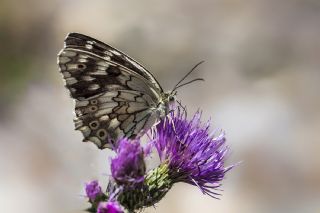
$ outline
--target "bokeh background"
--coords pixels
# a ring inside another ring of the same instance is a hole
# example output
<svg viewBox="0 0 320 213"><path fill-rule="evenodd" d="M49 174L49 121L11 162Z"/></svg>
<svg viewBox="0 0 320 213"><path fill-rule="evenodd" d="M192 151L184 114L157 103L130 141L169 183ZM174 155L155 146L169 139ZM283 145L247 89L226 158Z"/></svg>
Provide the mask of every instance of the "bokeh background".
<svg viewBox="0 0 320 213"><path fill-rule="evenodd" d="M232 151L227 164L244 161L229 173L223 183L221 200L216 200L202 195L198 188L178 183L155 208L145 209L147 213L161 213L168 212L183 213L204 212L256 213L283 212L296 213L300 212L313 213L320 212L320 83L320 1L316 0L143 0L136 1L96 0L89 1L77 0L54 0L50 1L32 0L1 0L0 7L0 172L0 211L8 213L26 212L77 213L87 207L83 186L86 181L98 179L106 184L109 173L108 162L111 151L99 151L93 144L81 143L81 133L73 130L73 103L64 87L56 63L57 52L62 48L66 34L73 31L87 34L118 48L142 63L155 75L164 88L169 90L193 65L202 60L207 60L191 77L203 77L207 81L203 83L195 83L180 90L178 96L188 107L190 113L200 108L204 111L204 118L212 118L215 127L221 127L226 131L228 143Z"/></svg>

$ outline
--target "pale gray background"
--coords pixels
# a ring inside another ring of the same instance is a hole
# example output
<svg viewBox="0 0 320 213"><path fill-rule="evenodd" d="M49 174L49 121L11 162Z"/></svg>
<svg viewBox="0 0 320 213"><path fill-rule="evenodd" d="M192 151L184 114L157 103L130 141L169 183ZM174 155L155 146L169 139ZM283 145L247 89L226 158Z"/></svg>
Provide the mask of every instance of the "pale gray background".
<svg viewBox="0 0 320 213"><path fill-rule="evenodd" d="M149 208L144 212L164 212L187 213L201 212L262 213L266 212L311 213L320 212L320 113L319 85L320 75L320 2L316 0L166 0L158 1L152 0L124 1L108 0L55 0L51 1L29 0L2 0L0 7L0 144L0 211L8 213L29 212L68 213L81 212L87 205L83 195L83 185L85 181L97 178L105 183L109 174L108 161L111 151L100 151L91 144L83 144L81 134L73 130L72 113L73 104L65 89L56 64L56 54L62 47L64 38L68 32L75 31L87 34L117 47L142 63L155 75L163 87L169 90L196 62L207 60L192 77L204 77L206 82L193 84L180 90L178 96L188 106L190 113L199 108L203 109L205 118L212 117L214 126L224 128L232 152L227 164L243 161L241 165L231 171L223 183L223 195L219 201L202 195L198 188L182 184L176 185L158 205L156 210Z"/></svg>

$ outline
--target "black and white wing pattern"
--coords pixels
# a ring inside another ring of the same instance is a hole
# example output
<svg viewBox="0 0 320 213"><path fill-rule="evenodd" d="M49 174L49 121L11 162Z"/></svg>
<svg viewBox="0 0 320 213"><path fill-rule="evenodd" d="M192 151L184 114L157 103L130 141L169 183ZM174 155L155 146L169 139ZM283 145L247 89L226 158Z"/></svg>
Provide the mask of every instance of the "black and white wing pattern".
<svg viewBox="0 0 320 213"><path fill-rule="evenodd" d="M96 144L100 149L107 148L112 148L117 140L123 137L132 138L139 136L149 129L160 119L159 110L159 105L162 101L163 90L152 74L135 61L123 53L110 46L90 37L76 33L70 33L65 40L64 47L58 55L58 64L65 81L65 86L70 92L71 97L75 100L75 111L76 117L74 120L76 130L80 130L84 137L84 141L90 141Z"/></svg>

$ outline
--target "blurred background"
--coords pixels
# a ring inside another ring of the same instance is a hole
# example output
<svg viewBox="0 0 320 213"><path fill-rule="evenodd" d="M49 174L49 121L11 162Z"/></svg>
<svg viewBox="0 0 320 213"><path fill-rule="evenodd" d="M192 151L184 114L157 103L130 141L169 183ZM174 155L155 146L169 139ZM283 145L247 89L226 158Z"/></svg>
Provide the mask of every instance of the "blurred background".
<svg viewBox="0 0 320 213"><path fill-rule="evenodd" d="M294 213L302 212L311 213L320 212L320 94L320 0L164 0L160 1L146 0L135 1L97 0L90 1L76 0L54 0L50 1L30 0L1 0L0 8L0 177L0 212L13 213L24 212L77 213L88 206L84 197L83 185L87 180L98 179L106 185L109 172L110 150L99 151L92 143L81 143L82 137L80 132L74 130L73 119L73 103L65 88L56 63L56 55L63 46L63 40L68 32L79 32L89 35L116 47L145 65L156 77L164 88L169 90L194 65L201 60L207 61L191 77L202 77L207 80L203 83L195 83L180 90L178 96L188 107L190 114L200 108L204 111L204 118L212 118L215 127L223 128L226 132L228 144L232 151L227 163L244 162L229 172L223 183L221 201L202 195L198 188L178 183L155 208L145 209L147 213L160 213L169 212L182 213L205 212L250 213L285 212Z"/></svg>

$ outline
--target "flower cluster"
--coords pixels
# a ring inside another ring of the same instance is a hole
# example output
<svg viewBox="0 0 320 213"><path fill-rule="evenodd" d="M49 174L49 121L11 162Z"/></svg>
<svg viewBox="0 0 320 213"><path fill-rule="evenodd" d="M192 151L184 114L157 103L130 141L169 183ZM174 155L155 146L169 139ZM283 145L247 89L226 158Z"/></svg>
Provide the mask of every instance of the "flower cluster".
<svg viewBox="0 0 320 213"><path fill-rule="evenodd" d="M118 156L114 158L111 163L111 168L112 176L118 184L126 184L134 186L136 184L143 182L146 168L145 166L143 149L140 145L139 141L131 141L124 139L119 141L118 147L116 151Z"/></svg>
<svg viewBox="0 0 320 213"><path fill-rule="evenodd" d="M90 201L93 202L98 196L102 195L102 191L100 186L97 180L93 180L95 181L92 181L88 183L86 183L86 187L85 188L86 194Z"/></svg>
<svg viewBox="0 0 320 213"><path fill-rule="evenodd" d="M176 116L173 116L172 119L163 119L157 127L155 145L161 161L168 164L170 172L170 178L175 182L185 182L199 187L203 193L212 196L219 195L212 190L220 186L220 182L224 177L225 173L232 168L232 166L224 168L224 162L228 149L225 145L225 133L219 133L216 137L216 131L210 132L209 133L210 125L208 121L204 126L201 122L201 113L197 112L189 122L185 115L179 111L178 111Z"/></svg>
<svg viewBox="0 0 320 213"><path fill-rule="evenodd" d="M104 193L96 180L86 184L86 193L91 205L89 212L108 213L136 212L147 206L151 206L158 202L162 199L175 183L182 182L197 186L203 193L215 198L220 194L214 190L221 185L221 182L225 175L233 166L225 167L225 160L228 153L228 148L225 143L226 141L224 132L218 131L210 131L210 122L204 123L201 122L201 113L197 112L190 121L188 120L186 114L178 109L157 124L147 146L149 148L143 148L139 140L122 139L117 142L116 155L111 161L111 176L107 189ZM158 153L160 159L160 163L157 167L147 171L145 163L147 152L151 152L150 146Z"/></svg>

